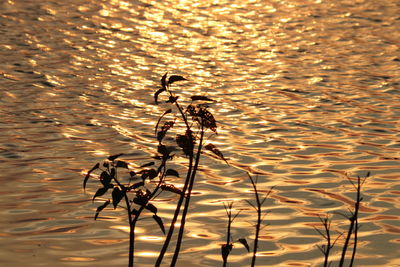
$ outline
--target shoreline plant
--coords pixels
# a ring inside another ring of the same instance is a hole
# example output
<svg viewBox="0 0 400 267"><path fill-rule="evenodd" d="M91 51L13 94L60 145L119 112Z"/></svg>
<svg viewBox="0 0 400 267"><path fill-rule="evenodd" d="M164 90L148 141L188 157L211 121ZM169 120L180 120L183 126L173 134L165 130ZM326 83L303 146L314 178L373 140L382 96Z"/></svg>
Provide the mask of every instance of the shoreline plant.
<svg viewBox="0 0 400 267"><path fill-rule="evenodd" d="M159 96L164 93L167 97L166 102L171 106L159 118L155 127L155 134L158 142L157 153L150 162L140 165L136 168L132 168L127 162L119 159L123 154L112 155L102 163L97 163L87 174L84 179L83 188L85 189L89 178L95 178L100 183L100 187L93 196L93 201L97 198L111 193L111 199L108 199L96 209L95 221L101 212L111 203L115 208L120 207L125 209L130 229L129 240L129 267L134 266L135 236L135 227L144 210L153 213L152 217L166 236L164 243L154 266L160 266L169 247L174 234L176 225L179 220L178 233L176 239L176 243L170 266L175 266L183 240L185 225L195 180L203 150L207 150L222 160L226 161L223 155L215 145L206 141L212 136L217 134L217 127L216 122L206 103L215 102L206 96L194 95L190 97L190 102L184 109L180 102L179 97L170 89L173 83L186 80L183 76L175 75L168 76L166 72L161 79L161 88L154 93L155 104L159 104ZM163 191L171 192L177 195L178 199L172 220L167 232L163 219L156 214L158 210L153 201ZM167 167L168 163L176 157L174 153L176 145L182 151L188 162L182 190L167 181L168 176L180 177L179 171ZM167 144L165 136L174 127L176 128L175 145ZM128 182L123 182L118 175L121 168L126 170L129 174ZM124 200L125 206L119 203Z"/></svg>
<svg viewBox="0 0 400 267"><path fill-rule="evenodd" d="M181 101L180 96L170 89L173 83L186 80L183 76L164 74L161 79L161 87L154 93L154 100L156 104L160 104L159 97L164 95L167 99L162 102L169 105L159 118L155 126L155 137L158 143L156 152L150 161L129 163L123 159L124 153L109 156L106 160L95 164L87 173L83 180L84 191L90 178L96 180L99 186L93 196L92 201L102 197L103 203L96 209L94 220L98 218L101 212L112 203L113 209L120 208L125 211L129 227L129 251L128 266L133 267L135 263L135 229L139 220L149 213L164 235L165 239L155 263L156 267L160 267L169 249L173 250L171 261L169 266L174 267L177 263L182 244L193 189L202 154L207 151L220 160L228 162L219 149L212 143L208 141L212 136L217 135L217 126L215 118L209 110L207 106L215 101L206 96L200 95L190 96L190 101ZM339 267L343 267L350 244L350 240L353 235L353 247L349 266L353 266L357 247L359 226L358 218L361 200L361 187L369 176L369 172L363 180L359 176L356 183L348 177L356 192L356 198L353 211L348 215L342 215L350 221L348 232L343 247ZM247 172L254 194L255 203L246 200L247 204L256 211L255 233L250 266L255 267L260 233L266 213L262 207L272 191L273 187L263 196L257 185L258 177L254 178ZM227 202L224 206L228 219L226 242L221 245L221 253L224 267L228 265L228 257L235 242L240 242L250 254L250 246L244 237L234 242L231 233L232 224L241 211L233 215L233 202ZM166 193L176 195L177 200L175 209L171 220L167 228L163 219L158 214L158 209L154 201L159 195ZM333 241L330 228L331 221L328 216L320 220L324 229L320 230L315 228L326 241L326 245L317 246L324 255L324 267L330 266L329 257L334 246L343 233ZM187 166L182 176L176 169L169 167L177 155L177 150L187 161ZM171 176L174 179L183 179L183 187L176 187L170 180ZM175 247L170 248L173 238ZM184 108L182 102L188 103Z"/></svg>

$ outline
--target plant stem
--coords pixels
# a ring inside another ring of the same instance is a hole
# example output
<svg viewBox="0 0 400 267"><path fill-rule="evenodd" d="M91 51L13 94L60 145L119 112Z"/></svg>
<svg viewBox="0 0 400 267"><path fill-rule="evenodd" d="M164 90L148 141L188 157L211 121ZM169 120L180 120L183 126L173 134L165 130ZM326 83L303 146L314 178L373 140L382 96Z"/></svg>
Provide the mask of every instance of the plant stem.
<svg viewBox="0 0 400 267"><path fill-rule="evenodd" d="M161 247L160 253L157 259L155 266L158 267L160 266L167 250L169 246L173 233L175 229L175 225L178 219L182 204L189 186L192 174L194 157L193 153L189 156L189 165L183 189L182 188L182 193L178 201L171 224L162 248ZM180 106L177 100L176 99L175 104L178 109L185 124L187 132L188 131L190 131L190 127L188 123L187 119ZM173 93L169 90L168 86L167 90L171 97L173 97Z"/></svg>
<svg viewBox="0 0 400 267"><path fill-rule="evenodd" d="M182 190L182 194L179 199L176 207L172 221L162 248L156 262L155 267L159 267L167 250L173 234L175 227L180 211L181 206L185 197L185 194L187 190L189 183L189 181L191 174L193 162L193 157L191 156L189 160L189 168L187 173L187 177L186 177L184 186Z"/></svg>
<svg viewBox="0 0 400 267"><path fill-rule="evenodd" d="M361 182L360 177L358 177L357 184L357 200L355 204L355 210L354 217L355 221L354 238L354 243L352 255L349 267L352 267L354 262L357 247L358 235L359 224L358 221L358 216L360 205L361 200L362 202L361 193Z"/></svg>
<svg viewBox="0 0 400 267"><path fill-rule="evenodd" d="M186 219L186 217L189 207L190 200L196 174L200 160L203 141L205 131L204 128L203 123L201 123L201 130L199 143L197 151L195 163L191 175L189 183L188 192L186 198L184 207L181 218L181 222L175 250L170 266L173 267L175 266L179 253L182 241L184 230Z"/></svg>
<svg viewBox="0 0 400 267"><path fill-rule="evenodd" d="M262 212L261 208L262 204L258 193L257 186L252 177L248 174L249 177L253 187L255 196L256 198L256 203L257 219L254 244L253 251L253 253L251 265L253 267L255 266L257 250L258 248L258 241L261 223L262 221Z"/></svg>
<svg viewBox="0 0 400 267"><path fill-rule="evenodd" d="M228 217L227 234L225 248L223 245L221 253L222 251L223 263L223 267L225 267L227 266L228 258L230 251L231 232L232 216L232 211L233 201L226 206L224 202L224 207L226 211Z"/></svg>
<svg viewBox="0 0 400 267"><path fill-rule="evenodd" d="M350 179L350 181L355 187L357 191L356 202L355 200L354 208L354 212L352 212L350 219L349 217L350 223L350 224L348 232L343 248L341 258L339 263L339 267L343 267L344 262L347 250L351 236L353 234L353 230L355 235L353 251L350 265L348 266L352 266L354 260L356 248L356 243L355 245L357 235L356 231L358 230L358 218L357 220L361 199L362 201L360 190L361 192L361 181L359 176L358 178L357 183L357 187Z"/></svg>
<svg viewBox="0 0 400 267"><path fill-rule="evenodd" d="M129 223L130 228L129 241L129 267L133 267L134 263L134 248L135 234L134 229L135 231L135 222L132 221L131 206L129 202L129 199L126 193L126 191L124 197L127 206L127 210Z"/></svg>
<svg viewBox="0 0 400 267"><path fill-rule="evenodd" d="M131 211L131 207L128 196L126 190L124 190L124 198L127 208L127 212L130 230L129 237L129 262L128 266L131 267L133 267L134 263L134 248L135 234L134 230L135 226L135 222L133 222L132 217ZM117 173L115 173L114 181L116 182L121 189L125 188L118 180L116 177L117 175Z"/></svg>

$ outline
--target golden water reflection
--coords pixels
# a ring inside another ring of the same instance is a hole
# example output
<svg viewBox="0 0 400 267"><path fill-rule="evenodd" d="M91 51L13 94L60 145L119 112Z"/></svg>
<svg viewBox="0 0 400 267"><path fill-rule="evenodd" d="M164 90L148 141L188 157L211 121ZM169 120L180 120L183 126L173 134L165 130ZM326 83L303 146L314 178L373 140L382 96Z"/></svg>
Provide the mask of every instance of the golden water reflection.
<svg viewBox="0 0 400 267"><path fill-rule="evenodd" d="M319 265L323 260L316 246L323 242L313 227L318 227L318 217L330 212L335 230L344 232L347 223L337 212L345 212L353 205L354 191L346 179L372 171L372 177L366 181L360 221L362 226L358 251L359 265L389 266L398 264L398 244L400 149L399 45L393 33L398 32L398 7L394 1L265 1L165 1L145 0L137 1L51 0L47 1L3 1L0 5L1 36L0 73L2 123L0 127L0 162L3 176L0 196L1 256L6 266L16 266L29 257L31 265L77 266L94 260L113 266L125 266L129 228L121 209L106 209L95 222L93 216L98 203L90 200L95 189L90 182L86 194L82 193L80 175L96 162L112 154L127 152L133 166L140 166L152 156L157 143L153 127L166 105L154 105L153 93L158 88L160 76L167 72L185 76L189 80L173 88L185 103L192 94L204 94L217 101L209 105L220 125L214 142L229 160L229 166L207 154L203 158L193 198L181 260L183 264L189 262L195 266L216 266L221 263L220 246L226 235L226 218L222 203L234 200L234 210L242 212L233 225L233 238L253 239L254 211L244 200L255 201L245 171L258 175L260 192L265 193L276 186L265 205L267 227L263 229L260 238L259 266L300 266ZM150 215L137 227L138 259L151 266L164 237ZM162 196L155 203L165 223L170 221L177 196ZM229 259L231 266L247 266L250 257L240 245L236 245ZM182 177L187 164L184 157L177 155L175 164ZM182 179L171 179L171 183L181 188Z"/></svg>

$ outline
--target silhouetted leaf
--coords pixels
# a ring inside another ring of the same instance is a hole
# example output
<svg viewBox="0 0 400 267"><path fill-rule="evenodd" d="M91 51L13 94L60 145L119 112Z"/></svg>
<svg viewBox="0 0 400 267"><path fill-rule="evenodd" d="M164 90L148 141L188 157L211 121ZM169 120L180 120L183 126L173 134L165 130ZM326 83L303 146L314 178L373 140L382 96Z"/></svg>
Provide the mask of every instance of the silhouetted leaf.
<svg viewBox="0 0 400 267"><path fill-rule="evenodd" d="M205 146L205 150L206 149L210 151L216 155L221 159L225 161L227 163L228 163L226 159L224 157L222 153L219 149L216 148L216 146L210 143Z"/></svg>
<svg viewBox="0 0 400 267"><path fill-rule="evenodd" d="M113 178L115 178L116 172L115 168L111 168L110 172L110 176Z"/></svg>
<svg viewBox="0 0 400 267"><path fill-rule="evenodd" d="M165 230L162 219L160 217L155 214L154 213L153 218L157 223L164 234L165 234Z"/></svg>
<svg viewBox="0 0 400 267"><path fill-rule="evenodd" d="M191 96L192 101L198 101L196 100L205 101L215 101L205 96Z"/></svg>
<svg viewBox="0 0 400 267"><path fill-rule="evenodd" d="M93 168L89 170L85 177L83 183L83 187L85 191L86 184L89 178L90 178L90 174L95 170L99 168L100 164L98 163L93 167L91 167Z"/></svg>
<svg viewBox="0 0 400 267"><path fill-rule="evenodd" d="M116 166L117 167L125 168L128 169L129 167L128 168L128 163L124 162L126 161L119 161L121 160L117 161Z"/></svg>
<svg viewBox="0 0 400 267"><path fill-rule="evenodd" d="M148 200L145 196L141 195L137 195L133 200L134 203L141 206L145 206L147 204Z"/></svg>
<svg viewBox="0 0 400 267"><path fill-rule="evenodd" d="M173 127L174 123L174 121L169 121L165 122L163 126L162 126L160 131L157 134L157 138L159 142L160 143L161 143L166 134L167 131L172 127Z"/></svg>
<svg viewBox="0 0 400 267"><path fill-rule="evenodd" d="M163 155L163 156L167 156L169 153L169 152L166 146L161 144L157 147L157 152Z"/></svg>
<svg viewBox="0 0 400 267"><path fill-rule="evenodd" d="M162 87L158 90L156 92L154 96L155 102L157 105L158 103L158 98L159 94L167 90L167 81L166 83L167 72L162 76L161 81L161 85Z"/></svg>
<svg viewBox="0 0 400 267"><path fill-rule="evenodd" d="M187 130L185 135L178 134L176 137L176 141L178 145L178 146L182 148L185 154L185 155L189 156L193 154L194 144L194 139L193 134L191 130Z"/></svg>
<svg viewBox="0 0 400 267"><path fill-rule="evenodd" d="M149 203L145 206L145 208L155 214L157 213L157 209L153 204Z"/></svg>
<svg viewBox="0 0 400 267"><path fill-rule="evenodd" d="M165 111L159 118L156 125L155 130L155 134L156 134L158 130L158 126L162 118L167 114L171 113L172 111L172 109L169 109Z"/></svg>
<svg viewBox="0 0 400 267"><path fill-rule="evenodd" d="M152 169L150 169L148 173L149 177L150 180L155 179L153 178L157 177L158 174L156 170Z"/></svg>
<svg viewBox="0 0 400 267"><path fill-rule="evenodd" d="M125 195L124 191L121 191L118 187L114 187L114 189L112 193L112 197L114 209L115 209L121 200L124 196Z"/></svg>
<svg viewBox="0 0 400 267"><path fill-rule="evenodd" d="M162 88L158 90L157 90L154 95L155 103L158 104L158 98L159 94L167 90L163 88Z"/></svg>
<svg viewBox="0 0 400 267"><path fill-rule="evenodd" d="M129 190L133 190L138 188L142 186L144 186L144 182L142 181L137 183L136 183L130 186L129 189Z"/></svg>
<svg viewBox="0 0 400 267"><path fill-rule="evenodd" d="M201 108L197 113L197 115L201 118L201 122L204 127L209 129L216 133L217 133L217 128L216 121L213 115L207 109L203 108Z"/></svg>
<svg viewBox="0 0 400 267"><path fill-rule="evenodd" d="M180 96L173 97L175 96L169 96L169 99L165 102L168 103L175 103L176 101L179 97Z"/></svg>
<svg viewBox="0 0 400 267"><path fill-rule="evenodd" d="M154 165L156 163L154 162L151 162L144 164L139 167L142 168Z"/></svg>
<svg viewBox="0 0 400 267"><path fill-rule="evenodd" d="M246 239L244 238L240 238L242 239L238 239L238 243L239 242L246 248L248 252L250 252L250 248L248 244Z"/></svg>
<svg viewBox="0 0 400 267"><path fill-rule="evenodd" d="M162 186L161 184L161 189L167 191L175 193L179 195L182 195L183 192L178 188L171 184L163 184Z"/></svg>
<svg viewBox="0 0 400 267"><path fill-rule="evenodd" d="M117 158L123 155L123 153L118 154L114 155L108 157L108 160L113 161Z"/></svg>
<svg viewBox="0 0 400 267"><path fill-rule="evenodd" d="M197 114L197 112L198 112L196 107L192 105L188 105L187 110L188 114L189 113L195 120L198 115Z"/></svg>
<svg viewBox="0 0 400 267"><path fill-rule="evenodd" d="M161 85L164 90L166 90L167 84L166 80L168 72L167 72L162 76L161 81Z"/></svg>
<svg viewBox="0 0 400 267"><path fill-rule="evenodd" d="M107 200L107 201L96 209L96 213L94 219L95 220L96 220L100 212L106 207L110 204L110 200Z"/></svg>
<svg viewBox="0 0 400 267"><path fill-rule="evenodd" d="M187 80L183 77L178 75L173 75L171 76L170 76L168 80L168 84L171 84L177 81Z"/></svg>
<svg viewBox="0 0 400 267"><path fill-rule="evenodd" d="M108 188L112 179L112 177L105 171L103 171L100 176L100 181L106 189L107 188Z"/></svg>
<svg viewBox="0 0 400 267"><path fill-rule="evenodd" d="M224 261L224 263L227 259L232 249L232 244L225 244L221 245L221 254Z"/></svg>
<svg viewBox="0 0 400 267"><path fill-rule="evenodd" d="M144 169L146 170L142 170L138 173L143 175L140 176L143 181L147 178L151 179L150 180L155 178L158 174L156 170L154 169Z"/></svg>
<svg viewBox="0 0 400 267"><path fill-rule="evenodd" d="M174 176L179 177L179 173L175 170L171 169L168 169L165 174L167 176Z"/></svg>
<svg viewBox="0 0 400 267"><path fill-rule="evenodd" d="M95 198L99 196L101 196L105 194L109 188L107 187L102 187L104 188L99 188L96 192L92 200L93 202Z"/></svg>

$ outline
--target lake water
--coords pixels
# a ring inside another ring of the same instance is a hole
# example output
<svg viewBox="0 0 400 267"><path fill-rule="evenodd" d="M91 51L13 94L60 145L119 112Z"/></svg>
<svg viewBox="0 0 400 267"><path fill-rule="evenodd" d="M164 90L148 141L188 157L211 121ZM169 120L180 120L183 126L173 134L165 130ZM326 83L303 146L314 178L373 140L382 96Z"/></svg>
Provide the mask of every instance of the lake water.
<svg viewBox="0 0 400 267"><path fill-rule="evenodd" d="M158 89L161 76L166 72L185 76L188 80L173 87L183 98L200 93L216 100L210 107L218 122L219 135L212 139L229 160L230 166L206 155L202 159L181 255L177 266L221 266L220 245L225 241L226 219L222 202L233 199L235 209L246 208L233 223L233 239L245 237L252 243L255 215L243 199L253 199L246 171L258 176L261 191L276 186L264 206L269 212L265 218L268 225L262 230L257 266L320 266L324 258L316 246L325 244L313 226L320 227L318 215L323 216L328 212L333 216L332 229L341 232L347 230L347 221L337 214L351 208L354 190L345 177L372 174L363 187L364 198L360 216L360 230L356 266L399 266L400 230L400 3L396 0L266 0L142 1L94 0L1 0L0 5L0 165L1 169L0 208L0 266L127 266L128 230L123 210L106 209L97 221L93 220L96 207L103 202L92 203L91 198L96 189L95 181L89 182L86 194L81 188L84 172L109 155L124 152L130 162L143 163L153 155L157 144L153 131L158 117L167 107L154 105L153 93ZM137 266L152 266L162 241L162 233L150 218L139 223L137 246ZM249 266L251 256L238 244L229 257L230 266ZM160 213L167 225L174 202L161 202ZM175 163L180 172L184 173L185 159L180 156ZM337 260L343 239L339 239L332 259Z"/></svg>

